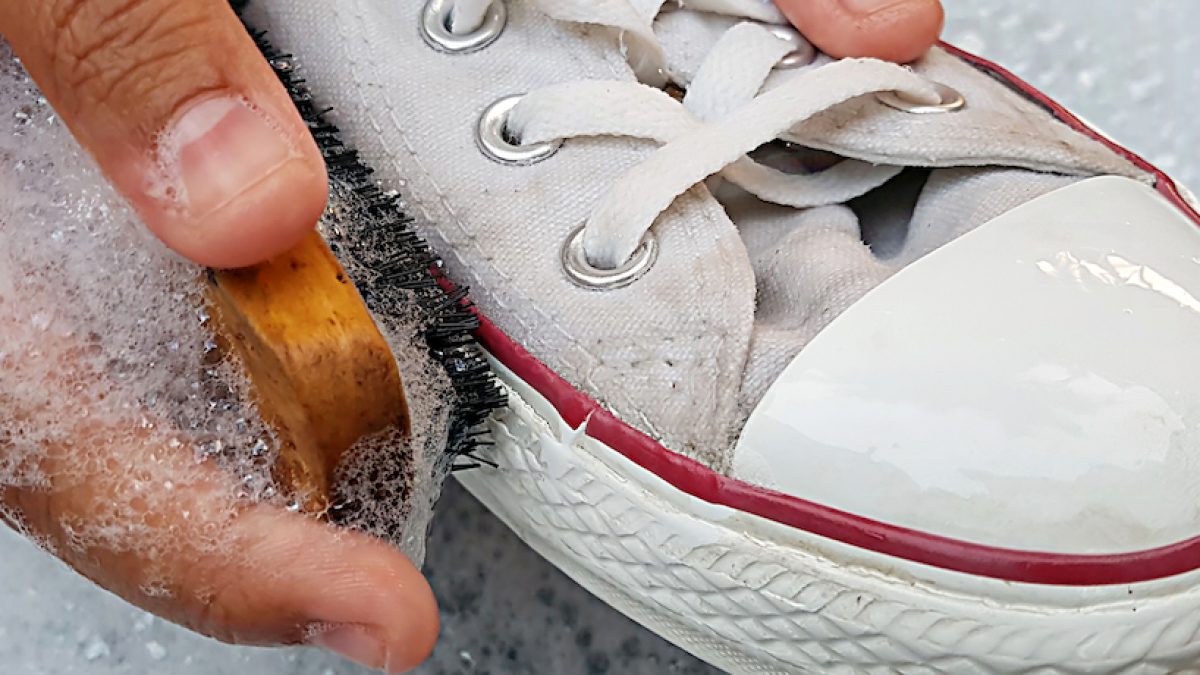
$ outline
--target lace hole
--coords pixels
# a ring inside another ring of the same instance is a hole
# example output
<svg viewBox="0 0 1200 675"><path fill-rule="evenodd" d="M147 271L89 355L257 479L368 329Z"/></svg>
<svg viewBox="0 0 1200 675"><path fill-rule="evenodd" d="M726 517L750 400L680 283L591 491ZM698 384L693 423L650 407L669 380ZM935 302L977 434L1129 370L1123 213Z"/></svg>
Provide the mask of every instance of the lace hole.
<svg viewBox="0 0 1200 675"><path fill-rule="evenodd" d="M594 266L587 259L583 244L585 228L581 226L571 234L564 244L561 255L562 265L568 279L580 287L591 290L611 290L625 287L636 281L649 271L657 261L659 246L652 232L647 232L639 246L625 263L613 269L605 269Z"/></svg>
<svg viewBox="0 0 1200 675"><path fill-rule="evenodd" d="M422 36L428 45L441 52L456 54L473 52L485 48L497 39L504 30L507 20L507 8L501 0L493 0L484 18L482 25L472 32L464 34L455 34L449 28L451 15L454 5L454 0L428 0L423 9L420 24Z"/></svg>
<svg viewBox="0 0 1200 675"><path fill-rule="evenodd" d="M940 97L939 103L930 105L913 99L900 92L891 91L877 93L876 97L879 102L895 109L914 114L935 114L958 111L966 107L966 100L960 92L944 84L936 82L931 82Z"/></svg>
<svg viewBox="0 0 1200 675"><path fill-rule="evenodd" d="M507 129L508 115L520 100L522 96L511 96L498 100L482 113L476 128L476 141L481 151L492 160L505 164L528 165L544 160L553 155L561 145L561 141L529 144L520 144Z"/></svg>

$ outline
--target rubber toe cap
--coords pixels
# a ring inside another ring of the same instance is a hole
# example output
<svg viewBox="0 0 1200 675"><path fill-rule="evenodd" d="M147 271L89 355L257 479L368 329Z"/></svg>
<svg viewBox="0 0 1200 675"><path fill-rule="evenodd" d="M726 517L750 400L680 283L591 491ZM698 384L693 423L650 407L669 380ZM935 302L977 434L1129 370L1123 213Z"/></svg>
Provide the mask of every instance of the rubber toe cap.
<svg viewBox="0 0 1200 675"><path fill-rule="evenodd" d="M822 332L786 369L748 421L734 456L733 477L850 514L935 535L1001 548L1074 554L1126 553L1170 545L1200 535L1200 229L1150 188L1129 179L1105 177L1087 180L1027 203L920 260L875 289Z"/></svg>

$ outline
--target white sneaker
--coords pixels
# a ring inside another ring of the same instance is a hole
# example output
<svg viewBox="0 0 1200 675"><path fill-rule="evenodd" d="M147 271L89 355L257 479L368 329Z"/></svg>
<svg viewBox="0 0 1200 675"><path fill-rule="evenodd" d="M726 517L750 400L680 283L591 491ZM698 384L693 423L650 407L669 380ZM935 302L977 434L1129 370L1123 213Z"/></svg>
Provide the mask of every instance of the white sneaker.
<svg viewBox="0 0 1200 675"><path fill-rule="evenodd" d="M948 671L1121 670L1140 663L1153 673L1194 665L1200 657L1200 356L1200 219L1170 180L1001 69L945 45L908 68L867 60L830 61L793 33L766 0L688 0L684 11L655 0L469 0L255 0L248 15L279 46L296 54L315 94L385 182L401 190L455 279L469 285L486 322L481 335L511 393L508 408L493 422L498 466L463 475L465 485L540 553L606 601L663 636L718 666L735 671Z"/></svg>

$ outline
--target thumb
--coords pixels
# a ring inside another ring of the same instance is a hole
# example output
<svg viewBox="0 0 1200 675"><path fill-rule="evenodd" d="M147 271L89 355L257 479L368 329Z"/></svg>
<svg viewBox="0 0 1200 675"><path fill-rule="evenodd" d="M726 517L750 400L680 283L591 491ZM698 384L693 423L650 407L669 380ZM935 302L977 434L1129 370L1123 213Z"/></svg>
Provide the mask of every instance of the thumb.
<svg viewBox="0 0 1200 675"><path fill-rule="evenodd" d="M290 248L312 229L324 208L327 192L323 158L285 91L225 0L5 0L0 3L0 29L35 80L83 146L91 152L110 179L138 211L149 228L170 247L194 261L208 266L233 267L253 264Z"/></svg>
<svg viewBox="0 0 1200 675"><path fill-rule="evenodd" d="M836 57L872 57L904 63L918 58L937 41L943 25L944 13L940 0L776 0L777 4L808 40L826 53Z"/></svg>

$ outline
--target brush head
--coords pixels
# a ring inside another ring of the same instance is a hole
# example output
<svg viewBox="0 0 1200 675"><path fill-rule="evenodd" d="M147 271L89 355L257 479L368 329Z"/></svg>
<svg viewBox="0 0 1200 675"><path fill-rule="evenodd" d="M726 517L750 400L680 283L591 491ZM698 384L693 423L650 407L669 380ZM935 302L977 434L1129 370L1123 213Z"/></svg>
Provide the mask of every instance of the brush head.
<svg viewBox="0 0 1200 675"><path fill-rule="evenodd" d="M250 32L308 125L328 167L330 200L313 238L286 255L252 269L210 274L213 298L227 333L256 384L261 411L281 430L282 448L275 475L292 488L308 508L354 524L384 528L376 533L395 538L400 521L389 517L390 525L370 524L364 513L378 503L403 504L413 500L414 484L439 485L452 468L480 465L481 424L506 399L472 333L480 325L465 291L444 278L441 260L417 234L396 193L381 188L354 150L347 148L299 76L292 58L271 46L263 32ZM415 413L444 417L445 437L368 444L389 447L387 459L377 453L367 462L351 447L367 436L406 437L409 415L398 368L391 372L380 363L380 344L387 351L385 360L401 360L414 344L426 352L419 357L436 365L407 378L404 387L438 393L440 404Z"/></svg>
<svg viewBox="0 0 1200 675"><path fill-rule="evenodd" d="M208 296L216 322L218 343L235 349L252 381L260 414L278 431L280 449L275 471L276 479L289 487L306 512L321 514L329 508L336 471L359 439L390 430L409 437L412 429L406 394L395 356L347 275L319 234L314 232L294 248L263 263L245 269L210 271Z"/></svg>
<svg viewBox="0 0 1200 675"><path fill-rule="evenodd" d="M452 284L442 273L442 261L416 233L412 219L403 212L397 192L386 192L372 181L372 171L359 161L357 153L341 144L336 127L324 120L324 113L315 109L303 84L290 78L292 71L287 56L273 55L270 60L291 93L326 158L330 176L331 211L318 228L348 273L377 321L389 326L409 321L414 311L420 321L422 338L449 378L454 390L454 414L456 433L451 433L446 453L451 457L470 454L478 446L469 433L507 400L473 334L481 325L468 299L468 288Z"/></svg>
<svg viewBox="0 0 1200 675"><path fill-rule="evenodd" d="M473 458L481 446L480 427L492 412L506 403L505 395L473 334L480 322L468 300L467 287L456 286L444 276L442 262L415 230L413 220L404 212L397 191L386 191L372 179L373 170L360 161L358 153L344 145L336 126L326 119L329 109L319 108L305 82L299 77L293 57L271 46L263 31L250 32L308 125L329 169L330 203L318 229L349 275L384 334L408 334L415 327L418 339L441 369L450 388L445 409L449 415L443 454L432 463L438 483L460 458ZM410 381L409 388L421 385Z"/></svg>

